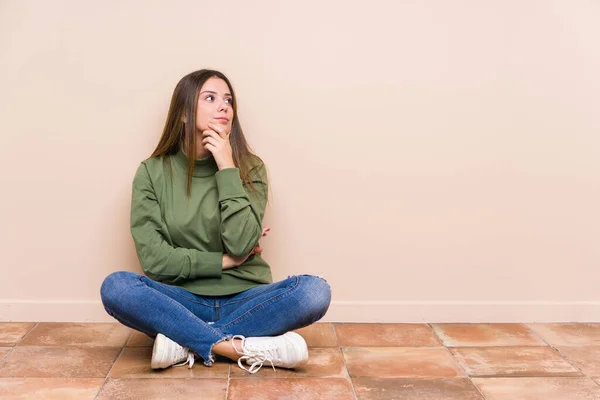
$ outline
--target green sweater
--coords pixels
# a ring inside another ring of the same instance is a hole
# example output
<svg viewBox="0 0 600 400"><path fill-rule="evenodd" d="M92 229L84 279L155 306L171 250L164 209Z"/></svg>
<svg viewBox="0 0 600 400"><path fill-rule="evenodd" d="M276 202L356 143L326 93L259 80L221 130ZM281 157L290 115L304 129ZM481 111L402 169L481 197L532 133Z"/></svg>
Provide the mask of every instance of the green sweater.
<svg viewBox="0 0 600 400"><path fill-rule="evenodd" d="M192 190L190 198L186 197L187 177L187 155L180 150L177 154L170 156L172 170L167 162L155 157L142 162L137 171L132 185L131 230L140 264L145 274L154 280L182 287L195 294L214 296L238 293L258 285L272 282L270 266L259 254L251 255L242 265L222 271L222 258L223 252L235 257L245 256L256 246L262 234L262 221L267 201L267 183L265 166L258 159L250 173L258 195L249 194L241 181L239 168L227 168L219 171L213 156L196 160L192 181Z"/></svg>

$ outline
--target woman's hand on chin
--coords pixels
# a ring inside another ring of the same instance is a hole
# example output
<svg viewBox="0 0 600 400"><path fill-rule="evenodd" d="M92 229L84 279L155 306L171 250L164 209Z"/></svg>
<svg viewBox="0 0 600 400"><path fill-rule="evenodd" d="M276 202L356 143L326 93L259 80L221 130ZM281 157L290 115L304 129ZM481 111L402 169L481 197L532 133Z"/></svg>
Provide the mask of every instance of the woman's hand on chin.
<svg viewBox="0 0 600 400"><path fill-rule="evenodd" d="M210 151L216 162L219 169L220 170L227 168L235 168L235 164L233 160L231 145L229 139L231 133L223 126L216 124L208 123L208 129L202 132L202 144L206 150Z"/></svg>

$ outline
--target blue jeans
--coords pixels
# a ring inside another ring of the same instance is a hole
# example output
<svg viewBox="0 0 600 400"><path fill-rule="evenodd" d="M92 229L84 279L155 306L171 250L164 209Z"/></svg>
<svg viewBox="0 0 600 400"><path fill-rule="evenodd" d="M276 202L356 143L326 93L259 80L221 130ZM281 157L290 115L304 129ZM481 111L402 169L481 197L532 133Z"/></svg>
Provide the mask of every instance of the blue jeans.
<svg viewBox="0 0 600 400"><path fill-rule="evenodd" d="M101 298L107 313L126 326L142 332L153 338L160 332L182 346L189 348L202 357L206 366L211 366L215 360L211 348L221 341L231 339L232 335L253 336L274 336L312 324L324 316L329 306L331 298L331 290L329 284L322 278L310 275L291 276L280 282L257 286L237 294L222 296L204 296L196 295L180 287L154 281L145 276L133 272L119 271L111 274L105 279L101 287Z"/></svg>

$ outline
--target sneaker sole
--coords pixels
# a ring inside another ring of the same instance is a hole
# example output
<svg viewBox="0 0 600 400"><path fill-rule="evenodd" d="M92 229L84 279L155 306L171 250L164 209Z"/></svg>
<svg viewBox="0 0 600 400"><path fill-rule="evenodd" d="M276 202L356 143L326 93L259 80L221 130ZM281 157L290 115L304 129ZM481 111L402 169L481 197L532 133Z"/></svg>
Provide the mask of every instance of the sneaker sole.
<svg viewBox="0 0 600 400"><path fill-rule="evenodd" d="M309 358L307 344L302 336L294 332L289 332L284 335L287 341L292 342L297 348L301 348L301 355L302 359L296 363L290 366L284 368L294 368L298 366L302 366L308 362L308 356Z"/></svg>

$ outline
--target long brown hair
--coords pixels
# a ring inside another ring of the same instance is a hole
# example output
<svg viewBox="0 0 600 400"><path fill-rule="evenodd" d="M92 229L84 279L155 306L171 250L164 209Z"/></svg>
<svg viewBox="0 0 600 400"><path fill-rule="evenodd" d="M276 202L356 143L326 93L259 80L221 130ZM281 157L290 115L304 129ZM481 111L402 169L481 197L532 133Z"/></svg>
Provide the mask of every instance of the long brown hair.
<svg viewBox="0 0 600 400"><path fill-rule="evenodd" d="M182 143L186 146L185 151L188 157L187 180L187 197L191 197L191 185L196 155L196 113L199 93L202 87L207 80L213 77L219 78L226 82L232 96L233 117L231 134L229 139L232 149L233 160L236 167L240 169L240 175L242 180L255 195L256 191L250 173L252 167L263 163L261 159L253 153L246 140L237 113L237 102L233 88L228 78L222 73L215 70L203 69L191 73L185 76L179 81L174 90L162 135L156 148L150 157L161 157L170 163L168 156L178 152Z"/></svg>

